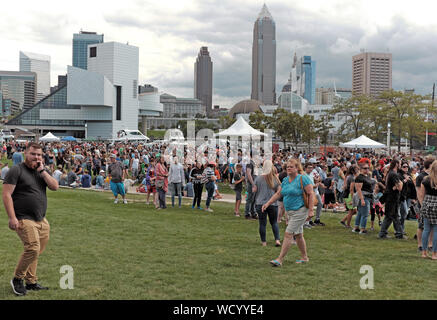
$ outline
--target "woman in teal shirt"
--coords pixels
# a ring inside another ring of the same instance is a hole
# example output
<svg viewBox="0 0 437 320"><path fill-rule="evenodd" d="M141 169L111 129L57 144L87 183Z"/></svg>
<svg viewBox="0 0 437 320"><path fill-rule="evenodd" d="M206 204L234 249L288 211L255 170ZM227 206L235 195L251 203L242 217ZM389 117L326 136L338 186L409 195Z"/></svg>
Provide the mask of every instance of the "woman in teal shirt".
<svg viewBox="0 0 437 320"><path fill-rule="evenodd" d="M283 179L282 184L277 191L267 203L262 206L262 211L266 210L269 206L283 196L283 202L288 218L288 225L285 233L284 240L279 257L269 262L274 266L281 266L286 255L292 243L293 236L301 253L301 259L297 260L296 263L305 263L309 261L306 248L306 243L303 234L303 224L314 216L314 209L313 187L309 178L303 172L300 162L295 159L290 159L287 164L287 177ZM303 192L307 194L309 202L308 208L305 207Z"/></svg>

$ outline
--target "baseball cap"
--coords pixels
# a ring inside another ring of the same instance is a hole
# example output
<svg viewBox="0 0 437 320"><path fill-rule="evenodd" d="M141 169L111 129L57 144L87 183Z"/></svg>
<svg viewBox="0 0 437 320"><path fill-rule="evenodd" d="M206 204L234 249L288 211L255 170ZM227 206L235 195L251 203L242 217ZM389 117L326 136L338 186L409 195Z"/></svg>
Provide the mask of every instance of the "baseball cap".
<svg viewBox="0 0 437 320"><path fill-rule="evenodd" d="M104 170L100 170L99 174L100 173L105 173L105 171Z"/></svg>

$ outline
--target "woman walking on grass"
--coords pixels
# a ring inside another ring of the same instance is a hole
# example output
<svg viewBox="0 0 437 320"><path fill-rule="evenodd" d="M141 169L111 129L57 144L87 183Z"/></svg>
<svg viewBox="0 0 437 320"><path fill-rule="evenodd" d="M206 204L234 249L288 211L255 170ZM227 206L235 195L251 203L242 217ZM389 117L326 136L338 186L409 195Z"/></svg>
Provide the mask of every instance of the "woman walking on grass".
<svg viewBox="0 0 437 320"><path fill-rule="evenodd" d="M265 160L263 166L263 173L255 179L255 183L252 191L256 194L255 199L255 206L259 219L259 233L263 247L267 245L266 240L266 235L267 215L271 225L275 241L275 246L281 246L280 240L279 229L277 221L278 209L278 203L276 200L264 210L262 210L262 206L272 198L280 186L280 182L277 176L275 168L270 160Z"/></svg>
<svg viewBox="0 0 437 320"><path fill-rule="evenodd" d="M437 260L437 161L434 161L431 166L430 174L423 181L421 185L418 199L421 205L421 211L420 213L423 218L424 226L422 237L422 258L428 258L427 252L429 236L432 230L433 235L432 246L432 260Z"/></svg>
<svg viewBox="0 0 437 320"><path fill-rule="evenodd" d="M295 159L290 159L287 164L287 172L288 176L283 180L282 184L268 202L262 206L263 213L268 207L282 196L285 209L288 216L288 224L285 233L284 240L279 257L269 262L274 266L281 266L286 255L292 243L294 237L301 254L301 259L297 260L296 263L305 263L309 261L307 253L306 244L303 235L303 226L307 220L311 219L315 215L313 210L314 204L313 187L310 180L307 176L302 174L303 172L300 162ZM308 198L308 209L305 205L304 192Z"/></svg>
<svg viewBox="0 0 437 320"><path fill-rule="evenodd" d="M368 162L364 162L360 163L360 173L355 179L355 188L357 193L358 199L357 214L355 222L355 227L351 232L362 234L367 234L367 228L366 230L367 220L368 216L370 212L370 204L372 200L373 196L373 192L372 181L369 176L369 172L370 168Z"/></svg>
<svg viewBox="0 0 437 320"><path fill-rule="evenodd" d="M190 174L190 178L193 184L194 196L192 205L192 209L194 209L197 204L197 209L202 210L200 206L203 188L202 178L203 170L202 165L200 161L197 161L195 167L192 169Z"/></svg>
<svg viewBox="0 0 437 320"><path fill-rule="evenodd" d="M356 165L352 165L349 169L345 182L344 189L344 194L343 196L345 200L345 206L348 211L347 215L339 222L346 228L351 228L351 221L352 217L356 212L356 206L354 203L353 199L355 191L355 178L359 173L358 167Z"/></svg>

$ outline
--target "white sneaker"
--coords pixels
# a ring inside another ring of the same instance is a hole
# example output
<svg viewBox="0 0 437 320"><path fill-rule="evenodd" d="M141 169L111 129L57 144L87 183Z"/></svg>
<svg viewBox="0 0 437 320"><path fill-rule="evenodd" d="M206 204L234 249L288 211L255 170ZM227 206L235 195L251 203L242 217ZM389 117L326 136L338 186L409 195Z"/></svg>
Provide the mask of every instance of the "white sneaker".
<svg viewBox="0 0 437 320"><path fill-rule="evenodd" d="M123 202L125 204L127 204L128 203L126 199L124 199Z"/></svg>
<svg viewBox="0 0 437 320"><path fill-rule="evenodd" d="M118 203L118 199L115 199L114 202L114 204L117 204Z"/></svg>
<svg viewBox="0 0 437 320"><path fill-rule="evenodd" d="M208 208L204 210L208 212L213 212L213 210L209 208Z"/></svg>

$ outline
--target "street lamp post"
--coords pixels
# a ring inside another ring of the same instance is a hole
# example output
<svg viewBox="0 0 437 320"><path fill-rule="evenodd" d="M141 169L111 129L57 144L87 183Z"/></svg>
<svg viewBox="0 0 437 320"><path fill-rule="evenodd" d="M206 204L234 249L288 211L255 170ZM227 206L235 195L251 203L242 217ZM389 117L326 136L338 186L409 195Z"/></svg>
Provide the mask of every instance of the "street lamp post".
<svg viewBox="0 0 437 320"><path fill-rule="evenodd" d="M389 155L391 154L390 144L391 128L391 124L392 123L388 122L387 127L388 127L387 134L387 143Z"/></svg>

